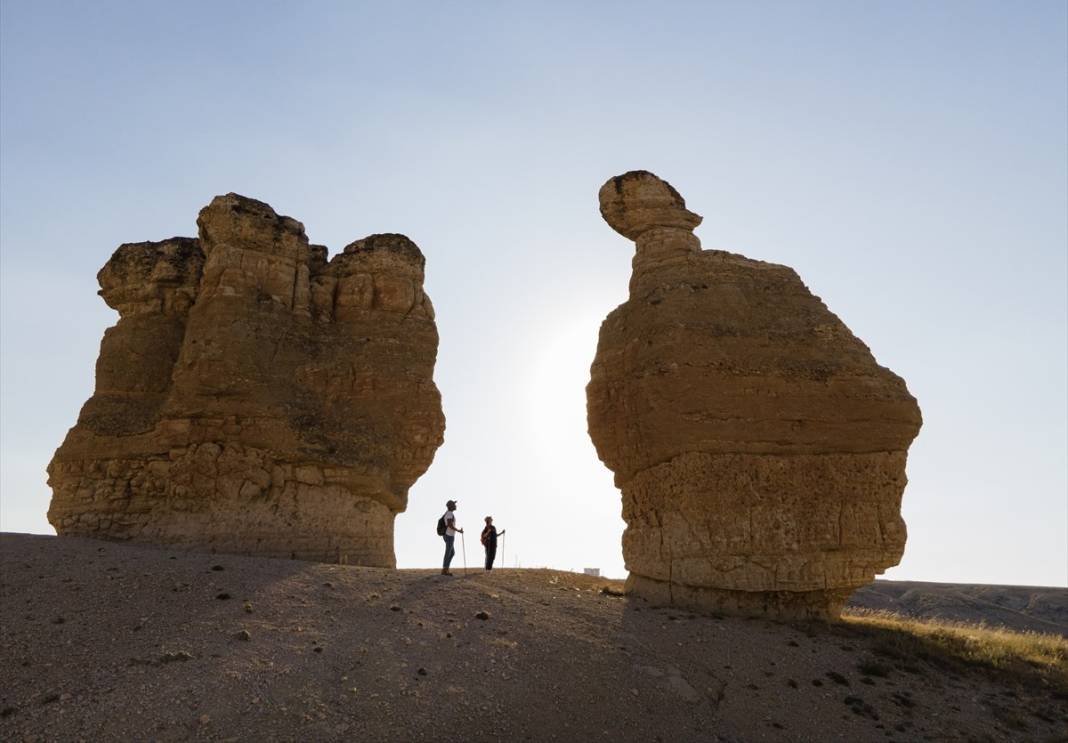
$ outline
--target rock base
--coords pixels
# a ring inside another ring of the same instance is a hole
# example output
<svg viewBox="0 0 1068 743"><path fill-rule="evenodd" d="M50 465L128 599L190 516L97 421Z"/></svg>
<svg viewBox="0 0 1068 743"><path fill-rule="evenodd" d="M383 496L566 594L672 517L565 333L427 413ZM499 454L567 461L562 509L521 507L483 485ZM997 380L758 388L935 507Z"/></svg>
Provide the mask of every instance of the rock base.
<svg viewBox="0 0 1068 743"><path fill-rule="evenodd" d="M722 590L725 594L761 592L791 596L828 591L847 594L873 580L874 576L900 560L906 539L906 527L900 516L900 503L905 484L905 453L775 455L690 453L640 472L622 488L624 521L623 551L628 570L646 578L674 586Z"/></svg>
<svg viewBox="0 0 1068 743"><path fill-rule="evenodd" d="M626 594L644 599L655 605L678 607L701 613L717 613L738 616L757 616L793 620L817 620L832 621L838 618L845 603L853 590L849 589L793 592L789 591L765 591L753 592L689 586L650 579L631 572L626 582Z"/></svg>
<svg viewBox="0 0 1068 743"><path fill-rule="evenodd" d="M207 443L171 450L170 455L147 455L142 459L103 459L56 462L53 466L53 479L59 484L48 515L58 534L164 545L190 550L284 558L388 568L395 568L393 529L396 514L381 500L360 494L374 487L372 479L359 488L347 470L294 465L272 460L266 452L247 447Z"/></svg>

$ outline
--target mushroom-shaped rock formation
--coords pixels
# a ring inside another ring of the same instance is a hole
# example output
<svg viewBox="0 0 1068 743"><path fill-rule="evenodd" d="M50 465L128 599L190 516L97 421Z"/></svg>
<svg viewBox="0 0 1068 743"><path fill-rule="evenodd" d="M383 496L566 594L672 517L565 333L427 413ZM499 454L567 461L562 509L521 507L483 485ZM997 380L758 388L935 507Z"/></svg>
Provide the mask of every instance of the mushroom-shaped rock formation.
<svg viewBox="0 0 1068 743"><path fill-rule="evenodd" d="M394 567L393 518L406 508L408 489L427 468L443 439L444 419L433 376L438 340L432 307L423 290L424 259L418 247L403 235L374 235L354 243L328 262L325 247L309 245L302 223L277 214L264 203L232 194L215 198L198 216L199 238L122 245L98 274L102 298L121 315L117 324L105 333L97 366L96 388L48 468L53 495L48 518L60 534L167 544L193 549Z"/></svg>
<svg viewBox="0 0 1068 743"><path fill-rule="evenodd" d="M604 320L587 390L589 431L601 460L612 470L623 497L624 550L630 592L659 603L735 613L789 617L836 617L849 594L901 560L907 533L900 514L907 450L921 426L920 410L901 378L877 364L868 348L807 289L793 269L722 251L702 250L693 230L701 220L669 184L650 173L638 170L610 179L600 190L601 213L611 227L637 243L628 299Z"/></svg>

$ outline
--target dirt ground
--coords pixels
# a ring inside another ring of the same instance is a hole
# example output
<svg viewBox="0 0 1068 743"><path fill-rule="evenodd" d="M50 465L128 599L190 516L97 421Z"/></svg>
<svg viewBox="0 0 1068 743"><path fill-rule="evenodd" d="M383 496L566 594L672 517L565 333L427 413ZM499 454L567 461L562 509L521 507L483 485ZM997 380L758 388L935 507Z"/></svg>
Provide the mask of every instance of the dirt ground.
<svg viewBox="0 0 1068 743"><path fill-rule="evenodd" d="M769 741L1066 740L1068 696L1027 678L921 657L905 659L881 656L878 639L847 625L796 624L688 614L621 598L611 581L546 570L476 571L450 578L419 570L397 571L185 552L78 539L8 534L0 535L0 739L7 741L213 740L218 741Z"/></svg>

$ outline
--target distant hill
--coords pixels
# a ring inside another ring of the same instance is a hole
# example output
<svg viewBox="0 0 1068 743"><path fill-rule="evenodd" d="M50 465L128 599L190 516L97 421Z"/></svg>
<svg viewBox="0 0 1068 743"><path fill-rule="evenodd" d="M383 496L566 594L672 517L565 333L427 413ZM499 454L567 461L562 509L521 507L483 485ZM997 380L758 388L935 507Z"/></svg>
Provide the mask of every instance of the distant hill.
<svg viewBox="0 0 1068 743"><path fill-rule="evenodd" d="M872 585L858 590L850 599L849 608L889 611L914 618L985 624L1014 630L1058 634L1068 638L1068 589L1062 588L939 583L878 580Z"/></svg>

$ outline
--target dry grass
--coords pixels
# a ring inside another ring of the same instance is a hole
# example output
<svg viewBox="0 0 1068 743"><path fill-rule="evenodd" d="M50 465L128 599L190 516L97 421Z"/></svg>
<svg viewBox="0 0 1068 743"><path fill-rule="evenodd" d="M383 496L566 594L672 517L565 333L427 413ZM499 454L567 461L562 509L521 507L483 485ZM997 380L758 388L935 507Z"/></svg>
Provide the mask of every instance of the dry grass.
<svg viewBox="0 0 1068 743"><path fill-rule="evenodd" d="M1050 685L1064 693L1068 693L1068 640L1058 635L1011 631L987 626L931 620L919 620L891 613L855 610L843 615L844 622L849 627L875 639L874 653L879 657L867 661L875 672L881 671L880 660L899 663L903 671L917 672L913 660L923 660L938 665L960 665L977 666Z"/></svg>

